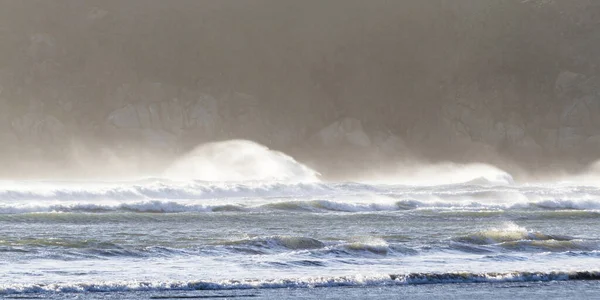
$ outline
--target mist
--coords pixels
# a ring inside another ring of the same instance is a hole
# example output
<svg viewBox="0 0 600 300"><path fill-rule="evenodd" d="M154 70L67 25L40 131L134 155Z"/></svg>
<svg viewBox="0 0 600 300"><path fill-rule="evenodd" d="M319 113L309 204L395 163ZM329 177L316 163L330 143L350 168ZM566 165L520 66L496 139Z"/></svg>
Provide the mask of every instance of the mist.
<svg viewBox="0 0 600 300"><path fill-rule="evenodd" d="M600 69L598 21L600 4L594 1L504 0L360 1L356 0L300 1L262 0L243 1L223 0L137 0L113 1L69 0L0 0L0 178L85 178L162 176L215 178L206 175L207 165L229 164L221 179L274 178L275 167L266 172L260 166L264 162L292 163L292 169L331 180L405 181L437 175L454 180L514 180L596 175L594 164L600 157ZM217 160L209 149L221 142L231 146ZM248 157L236 152L238 148L257 150L260 155ZM202 166L194 171L185 168L195 164Z"/></svg>

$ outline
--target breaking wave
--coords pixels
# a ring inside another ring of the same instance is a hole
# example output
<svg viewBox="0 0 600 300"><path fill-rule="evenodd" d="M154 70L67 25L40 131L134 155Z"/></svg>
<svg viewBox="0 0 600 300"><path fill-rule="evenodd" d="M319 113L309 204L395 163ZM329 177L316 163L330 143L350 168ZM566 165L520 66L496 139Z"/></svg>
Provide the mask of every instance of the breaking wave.
<svg viewBox="0 0 600 300"><path fill-rule="evenodd" d="M384 256L393 253L402 255L409 254L416 254L418 251L398 245L391 245L383 239L374 237L365 237L348 240L332 241L321 241L307 237L283 236L271 236L269 237L260 237L248 239L216 243L217 246L223 246L230 250L241 253L260 254L268 254L281 251L306 251L312 256L320 257L324 256L333 255L337 257L359 257L375 255L379 255Z"/></svg>
<svg viewBox="0 0 600 300"><path fill-rule="evenodd" d="M557 241L570 241L574 239L574 237L553 235L549 235L539 232L528 231L526 228L518 226L509 222L504 228L494 228L489 230L483 231L457 238L456 240L460 242L483 245L490 244L494 244L506 242L511 242L523 240L540 241L556 240Z"/></svg>
<svg viewBox="0 0 600 300"><path fill-rule="evenodd" d="M166 245L132 244L125 243L121 240L71 239L52 238L48 239L28 239L0 240L0 253L7 255L14 253L20 255L20 260L43 259L65 260L69 261L94 258L99 259L122 257L147 258L215 255L219 256L226 255L233 257L252 255L266 256L286 253L303 262L308 262L308 258L327 259L333 256L345 264L354 264L356 258L389 256L398 255L402 256L419 254L419 251L399 244L389 244L386 240L375 237L363 237L359 238L321 241L310 237L277 235L235 240L218 241L202 245L191 244L180 247L170 247ZM277 263L284 265L290 262L285 260ZM316 266L315 261L310 260L312 266Z"/></svg>
<svg viewBox="0 0 600 300"><path fill-rule="evenodd" d="M464 164L450 163L428 164L424 163L413 165L404 165L398 166L396 170L389 171L382 174L373 176L367 180L368 182L385 183L392 183L403 182L407 184L423 186L448 185L460 184L492 186L505 186L514 185L515 181L512 175L507 172L492 165L480 163Z"/></svg>
<svg viewBox="0 0 600 300"><path fill-rule="evenodd" d="M145 200L168 199L208 199L246 197L275 197L329 194L336 192L338 188L324 184L314 183L253 182L233 182L173 181L161 179L155 179L131 182L7 182L0 182L0 200Z"/></svg>
<svg viewBox="0 0 600 300"><path fill-rule="evenodd" d="M592 212L600 210L600 188L580 186L549 186L545 185L531 186L489 186L470 183L438 186L378 185L359 183L301 183L253 181L236 182L177 181L162 179L148 179L128 182L80 182L0 181L0 214L51 212L81 212L94 213L117 212L162 213L248 211L344 212L363 212L396 211L422 209L479 211L484 210L535 210L542 211L575 210Z"/></svg>
<svg viewBox="0 0 600 300"><path fill-rule="evenodd" d="M362 275L331 277L287 278L283 279L251 280L191 281L155 281L100 282L80 283L38 284L31 285L23 284L0 284L0 295L46 293L76 293L109 292L165 291L224 290L249 289L307 288L326 287L354 287L404 285L465 283L494 283L517 282L533 282L591 280L600 280L600 271L575 271L571 272L522 272L500 273L420 273L377 275Z"/></svg>
<svg viewBox="0 0 600 300"><path fill-rule="evenodd" d="M290 250L301 250L316 249L325 247L324 243L316 239L305 237L281 236L273 236L269 237L265 237L223 242L219 244L241 250L245 252L251 249L257 252L281 249Z"/></svg>
<svg viewBox="0 0 600 300"><path fill-rule="evenodd" d="M453 212L457 216L488 215L492 216L513 210L537 210L541 208L535 203L522 203L515 205L500 205L474 202L466 203L445 203L408 200L385 203L378 202L370 203L355 203L338 200L275 201L264 204L228 203L221 204L209 203L203 204L201 200L194 201L160 200L149 200L147 201L103 201L95 203L85 202L68 202L44 201L26 202L0 203L0 214L51 213L190 213L203 213L281 211L320 213L332 212L349 213L372 212L388 212L412 210L428 210ZM557 209L553 212L543 213L539 217L550 218L564 216L569 216L581 218L593 218L600 215L596 209L600 208L600 202L589 205L568 205L569 203L545 209ZM578 209L585 214L575 214L572 209Z"/></svg>
<svg viewBox="0 0 600 300"><path fill-rule="evenodd" d="M319 173L300 163L284 153L272 150L264 146L251 141L243 140L231 140L227 141L209 143L201 145L173 163L164 173L166 178L185 180L224 181L271 181L304 182L318 182Z"/></svg>
<svg viewBox="0 0 600 300"><path fill-rule="evenodd" d="M351 242L342 244L341 247L348 251L355 252L366 252L374 254L383 255L387 255L391 251L390 246L385 240L377 238L363 238Z"/></svg>
<svg viewBox="0 0 600 300"><path fill-rule="evenodd" d="M460 243L470 245L475 245L475 247L454 247L460 249L467 249L484 251L496 248L515 251L535 251L562 252L578 250L585 251L589 251L598 247L597 243L591 241L587 241L568 236L560 235L553 235L529 230L508 222L504 228L495 228L455 238L454 241ZM493 248L479 247L476 246L490 246Z"/></svg>

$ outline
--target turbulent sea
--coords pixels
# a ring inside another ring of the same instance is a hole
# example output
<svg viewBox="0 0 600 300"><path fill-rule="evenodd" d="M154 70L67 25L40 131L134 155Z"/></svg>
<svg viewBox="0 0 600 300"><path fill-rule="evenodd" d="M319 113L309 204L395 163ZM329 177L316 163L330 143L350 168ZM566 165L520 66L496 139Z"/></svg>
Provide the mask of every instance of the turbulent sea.
<svg viewBox="0 0 600 300"><path fill-rule="evenodd" d="M420 294L410 289L427 286L443 295L449 290L465 291L477 286L501 285L509 288L545 284L564 290L572 287L580 291L598 291L600 276L600 188L573 184L519 184L478 180L463 183L427 185L258 181L231 182L181 181L147 179L135 181L99 182L0 181L0 297L86 298L242 297L284 298L295 293L309 299L334 294L344 299L377 295Z"/></svg>

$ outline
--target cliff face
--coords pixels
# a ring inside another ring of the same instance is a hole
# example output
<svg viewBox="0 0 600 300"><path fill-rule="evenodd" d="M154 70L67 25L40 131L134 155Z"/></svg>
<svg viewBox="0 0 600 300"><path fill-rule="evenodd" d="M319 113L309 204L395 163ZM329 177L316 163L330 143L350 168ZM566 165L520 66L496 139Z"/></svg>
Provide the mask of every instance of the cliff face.
<svg viewBox="0 0 600 300"><path fill-rule="evenodd" d="M600 61L596 51L600 45L600 4L589 0L551 1L434 0L430 1L283 1L267 0L245 1L139 0L117 1L5 1L0 2L0 160L3 177L63 169L73 173L92 173L93 162L104 161L138 173L160 169L166 162L203 142L239 138L249 139L289 153L325 169L360 168L373 162L414 158L461 161L511 160L533 170L559 162L565 166L584 165L600 157Z"/></svg>

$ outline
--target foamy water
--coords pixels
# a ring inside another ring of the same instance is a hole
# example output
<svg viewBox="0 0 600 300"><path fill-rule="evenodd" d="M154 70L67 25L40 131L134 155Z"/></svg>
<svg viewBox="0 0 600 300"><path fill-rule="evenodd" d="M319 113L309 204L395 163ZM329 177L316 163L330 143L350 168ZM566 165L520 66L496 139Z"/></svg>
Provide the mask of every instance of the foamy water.
<svg viewBox="0 0 600 300"><path fill-rule="evenodd" d="M557 185L497 185L479 182L427 186L351 183L257 181L237 182L178 181L158 179L124 182L23 182L5 181L0 184L0 274L2 294L71 292L222 289L396 285L431 283L598 279L600 255L600 189L588 186Z"/></svg>
<svg viewBox="0 0 600 300"><path fill-rule="evenodd" d="M325 182L319 179L318 173L283 154L249 142L235 141L202 146L176 162L165 172L172 177L122 181L0 181L0 295L31 294L50 296L84 292L135 293L146 291L170 291L375 286L451 283L568 281L600 280L600 188L585 181L536 184L517 183L507 172L487 165L438 165L425 167L408 179L407 174L400 174L394 179L359 182ZM242 151L232 157L220 155L235 148Z"/></svg>

